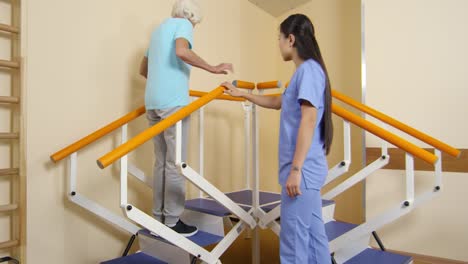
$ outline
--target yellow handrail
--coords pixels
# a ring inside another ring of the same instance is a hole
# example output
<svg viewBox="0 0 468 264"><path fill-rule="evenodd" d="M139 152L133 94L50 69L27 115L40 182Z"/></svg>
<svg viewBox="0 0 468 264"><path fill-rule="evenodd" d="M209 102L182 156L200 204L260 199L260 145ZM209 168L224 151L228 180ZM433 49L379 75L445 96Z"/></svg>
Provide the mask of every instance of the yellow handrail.
<svg viewBox="0 0 468 264"><path fill-rule="evenodd" d="M93 143L124 125L134 120L139 117L146 112L145 106L143 106L129 113L115 121L103 127L89 135L81 139L59 151L50 156L51 160L55 162L61 161L73 153L78 151ZM220 94L216 99L232 101L244 101L246 99L229 96L230 95ZM201 97L207 94L206 92L196 91L190 90L190 96L197 97Z"/></svg>
<svg viewBox="0 0 468 264"><path fill-rule="evenodd" d="M387 131L360 117L340 107L335 104L332 104L332 112L337 115L355 124L364 129L385 140L389 142L411 154L422 159L427 162L433 164L437 161L437 156L436 156L429 152ZM268 96L279 96L282 94L272 94Z"/></svg>
<svg viewBox="0 0 468 264"><path fill-rule="evenodd" d="M245 89L251 89L251 90L255 89L255 84L251 82L244 81L238 80L236 80L231 83L238 88Z"/></svg>
<svg viewBox="0 0 468 264"><path fill-rule="evenodd" d="M245 101L245 99L243 98L235 97L223 94L215 98L219 100L236 101ZM198 91L190 90L190 96L195 97L201 97L207 94L207 92Z"/></svg>
<svg viewBox="0 0 468 264"><path fill-rule="evenodd" d="M272 89L281 88L282 84L281 83L281 81L275 81L263 82L257 83L257 89L261 90L264 89Z"/></svg>
<svg viewBox="0 0 468 264"><path fill-rule="evenodd" d="M220 86L212 91L201 97L195 101L181 109L169 117L163 120L157 124L147 129L135 137L98 159L97 162L98 166L102 169L108 166L117 160L135 149L146 142L150 140L154 137L175 124L211 101L215 99L219 96L223 94L225 88Z"/></svg>
<svg viewBox="0 0 468 264"><path fill-rule="evenodd" d="M334 113L361 127L412 154L430 163L434 163L437 159L436 156L381 128L358 116L351 113L336 105L332 105L332 109ZM73 153L89 145L122 126L137 118L146 112L145 107L142 106L108 125L87 136L59 151L51 156L52 161L57 162L67 157ZM174 124L192 113L202 106L215 99L235 101L245 101L245 99L230 96L223 94L225 88L219 87L209 93L190 90L190 96L201 97L200 99L180 110L172 118L168 118L158 129L150 128L140 134L144 140L149 134L157 132L157 134L171 126L163 127L170 123ZM408 126L371 108L357 102L333 90L333 96L340 100L345 100L345 102L377 118L379 113L382 119L389 118L390 125L399 124L394 126L404 131L443 151L455 156L459 156L459 151ZM117 159L131 151L140 145L140 140L131 140L98 160L98 165L102 168L106 167ZM123 145L128 146L130 141L138 145L130 146L131 150L123 149ZM282 94L275 94L271 96L279 96ZM423 135L417 136L418 132ZM182 118L174 120L180 117ZM426 136L429 138L422 137Z"/></svg>
<svg viewBox="0 0 468 264"><path fill-rule="evenodd" d="M76 152L90 144L91 144L110 133L145 113L145 107L143 106L131 112L108 125L100 129L89 135L74 143L57 152L50 157L53 162L57 162L67 157L73 153Z"/></svg>
<svg viewBox="0 0 468 264"><path fill-rule="evenodd" d="M333 113L350 122L389 142L390 143L402 149L406 152L427 162L433 165L438 159L438 157L431 153L411 143L400 137L381 128L359 116L352 113L339 106L332 104L332 109Z"/></svg>
<svg viewBox="0 0 468 264"><path fill-rule="evenodd" d="M442 151L447 153L452 156L459 157L461 153L459 150L424 133L413 128L397 120L374 109L354 100L351 98L339 92L332 90L332 96L337 99L347 104L388 124L418 139Z"/></svg>

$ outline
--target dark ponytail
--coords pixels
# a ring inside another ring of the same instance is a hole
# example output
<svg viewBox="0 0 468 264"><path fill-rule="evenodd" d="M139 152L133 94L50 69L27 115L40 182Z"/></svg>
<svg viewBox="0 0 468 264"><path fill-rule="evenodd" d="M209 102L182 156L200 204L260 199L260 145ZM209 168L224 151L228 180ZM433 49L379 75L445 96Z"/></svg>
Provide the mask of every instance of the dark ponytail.
<svg viewBox="0 0 468 264"><path fill-rule="evenodd" d="M315 36L315 30L313 25L309 18L302 14L296 14L288 17L286 20L281 23L280 28L281 33L286 37L293 34L295 37L295 42L294 47L297 49L299 57L303 60L313 59L320 64L324 73L326 78L325 97L325 104L323 120L323 124L321 127L325 150L327 155L329 154L333 139L333 130L334 130L332 121L331 100L331 86L328 72Z"/></svg>

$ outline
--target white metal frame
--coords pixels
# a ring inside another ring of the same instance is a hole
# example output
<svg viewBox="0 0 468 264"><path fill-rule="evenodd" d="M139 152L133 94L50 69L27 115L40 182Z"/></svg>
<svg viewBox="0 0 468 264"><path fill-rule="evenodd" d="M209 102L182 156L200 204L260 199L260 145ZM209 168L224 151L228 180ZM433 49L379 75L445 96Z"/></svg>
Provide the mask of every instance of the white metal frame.
<svg viewBox="0 0 468 264"><path fill-rule="evenodd" d="M257 222L253 215L254 211L253 207L251 211L247 212L238 204L233 201L224 193L219 190L207 180L203 176L204 148L203 150L204 138L204 129L203 127L204 115L203 107L199 112L199 127L200 147L199 166L201 173L197 172L182 160L182 120L176 124L176 164L179 168L182 175L193 184L200 189L200 198L205 193L228 209L233 215L237 216L240 220L217 245L211 252L208 251L164 225L134 206L128 203L127 198L127 190L128 186L127 179L129 173L135 176L140 180L150 186L152 185L148 180L143 171L134 166L128 164L128 160L127 156L122 157L120 161L121 193L121 206L128 218L144 227L150 231L160 236L176 246L197 257L207 263L220 263L219 258L247 227L251 229L256 229ZM245 145L248 148L250 144L250 133L256 134L256 138L253 143L258 142L258 126L250 127L250 115L253 115L255 120L255 109L253 104L243 104L246 136ZM254 163L254 170L257 180L254 180L253 185L257 193L254 197L254 204L259 204L258 189L258 163ZM250 157L246 156L246 184L249 188L250 178ZM127 140L127 125L122 128L122 144ZM260 243L259 236L257 234L258 244L258 250Z"/></svg>
<svg viewBox="0 0 468 264"><path fill-rule="evenodd" d="M407 214L424 203L436 196L442 185L442 168L441 151L436 149L434 154L439 158L435 165L435 188L415 197L414 166L414 157L406 152L406 200L400 204L376 217L355 228L343 235L330 242L330 251L335 253L335 259L338 263L342 263L348 260L363 250L368 247L370 235L374 231L386 225ZM345 181L323 195L323 199L330 200L366 178L374 172L384 167L389 163L388 143L382 139L381 152L381 157L358 172ZM280 227L271 227L272 224L277 224L276 220L280 214L280 208L279 206L259 219L259 226L263 228L270 227L275 233L279 234ZM344 142L345 154L345 162L348 153L350 155L349 134L349 123L345 120L344 128L345 138ZM330 170L329 176L327 178L327 183L338 177L339 165ZM388 129L388 125L383 124L384 129Z"/></svg>
<svg viewBox="0 0 468 264"><path fill-rule="evenodd" d="M259 213L263 211L260 207L260 195L259 191L260 186L259 179L260 178L259 171L259 120L257 110L257 106L254 104L252 104L252 152L253 174L252 202L252 207L254 214L256 223L260 217ZM260 235L259 228L255 227L252 231L252 263L256 264L260 263ZM263 90L259 90L259 94L262 95L263 94Z"/></svg>
<svg viewBox="0 0 468 264"><path fill-rule="evenodd" d="M136 167L128 164L128 156L120 158L120 205L127 217L141 226L158 235L174 245L207 263L220 263L219 258L240 235L246 228L253 229L252 254L252 263L260 263L260 243L259 228L265 229L269 228L279 236L281 226L275 221L280 215L281 205L267 213L260 207L259 194L259 122L256 104L243 104L246 137L245 144L246 148L251 144L252 157L246 154L246 186L248 190L252 183L252 199L253 203L249 212L242 209L241 205L234 202L224 193L219 190L203 177L204 163L204 130L203 126L204 116L204 108L200 109L199 113L200 151L199 162L200 173L196 172L182 160L182 120L176 124L176 164L184 177L200 189L200 198L205 193L228 209L233 215L237 216L240 220L211 252L206 250L148 215L128 202L128 174L130 173L152 188L151 183L142 171ZM410 154L406 154L406 200L397 206L370 220L330 242L330 251L336 253L336 260L343 262L354 256L356 252L365 248L372 232L408 213L436 195L442 184L442 169L441 152L437 149L434 154L439 158L435 165L435 188L421 195L415 196L414 167L414 159ZM78 153L74 152L70 157L68 176L68 187L69 199L75 203L122 230L135 234L139 231L140 227L94 202L77 192L77 165ZM325 194L322 198L330 200L366 178L389 163L387 142L382 142L382 156ZM332 169L326 181L329 182L348 171L351 160L350 122L344 121L344 161ZM128 126L124 124L122 128L121 139L122 143L126 143Z"/></svg>
<svg viewBox="0 0 468 264"><path fill-rule="evenodd" d="M79 193L77 189L78 165L78 153L76 152L69 156L68 183L68 192L67 196L70 201L89 211L95 215L121 230L127 232L131 234L136 234L141 228L134 224L128 221L123 217L114 213L95 202L89 199L85 196Z"/></svg>
<svg viewBox="0 0 468 264"><path fill-rule="evenodd" d="M207 263L220 263L219 259L202 247L191 241L187 238L179 234L173 230L142 211L133 205L127 202L127 191L128 185L127 183L128 173L127 154L120 160L121 189L120 187L121 206L128 218L144 227L148 230L162 237L169 242L184 250L192 255L196 256ZM182 145L181 141L182 137L182 132L181 121L176 124L176 162L181 166L182 150ZM126 135L127 126L123 126L122 129L122 144L127 140Z"/></svg>
<svg viewBox="0 0 468 264"><path fill-rule="evenodd" d="M435 188L417 196L415 195L414 166L414 157L406 152L406 169L405 173L406 179L406 200L372 219L362 224L330 242L330 251L335 253L335 260L339 263L345 262L368 247L371 233L405 215L434 197L441 188L442 182L442 170L441 151L436 149L434 154L439 158L435 165ZM330 200L342 193L363 180L376 171L384 167L389 163L388 144L386 141L382 141L381 150L381 157L323 195L323 199ZM280 227L276 220L280 215L280 205L268 213L264 213L261 209L255 212L259 217L259 227L264 229L269 228L279 236ZM350 136L349 125L345 123L345 142L345 161L350 153L349 134ZM384 124L383 128L389 127Z"/></svg>
<svg viewBox="0 0 468 264"><path fill-rule="evenodd" d="M344 145L344 157L343 161L342 161L336 165L331 169L330 169L326 179L325 184L327 184L339 177L345 173L348 172L351 162L352 162L351 157L351 129L349 121L343 120Z"/></svg>
<svg viewBox="0 0 468 264"><path fill-rule="evenodd" d="M386 166L389 162L389 156L387 155L381 157L372 163L365 167L343 182L323 195L322 194L322 198L327 200L331 200L337 196L350 188L361 181L365 179L372 174L378 170Z"/></svg>

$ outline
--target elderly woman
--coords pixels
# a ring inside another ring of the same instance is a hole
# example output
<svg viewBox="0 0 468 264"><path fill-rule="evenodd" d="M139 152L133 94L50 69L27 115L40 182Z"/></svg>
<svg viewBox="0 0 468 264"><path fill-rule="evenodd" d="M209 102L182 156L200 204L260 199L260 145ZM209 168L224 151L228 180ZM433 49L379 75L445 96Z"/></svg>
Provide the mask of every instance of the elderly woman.
<svg viewBox="0 0 468 264"><path fill-rule="evenodd" d="M193 30L196 25L201 22L202 17L199 5L193 0L177 0L173 6L172 17L167 19L153 31L147 52L141 63L140 74L147 78L145 97L145 103L149 125L152 126L189 104L189 81L191 66L199 68L214 74L226 74L233 69L232 64L223 63L216 66L210 65L193 51ZM184 210L185 200L185 179L178 171L175 164L176 142L176 130L174 126L153 138L155 158L153 188L153 214L155 219L163 223L177 232L185 236L191 236L197 233L197 228L187 225L179 219ZM184 150L183 156L187 156L185 149L187 138L187 121L183 120L183 142Z"/></svg>

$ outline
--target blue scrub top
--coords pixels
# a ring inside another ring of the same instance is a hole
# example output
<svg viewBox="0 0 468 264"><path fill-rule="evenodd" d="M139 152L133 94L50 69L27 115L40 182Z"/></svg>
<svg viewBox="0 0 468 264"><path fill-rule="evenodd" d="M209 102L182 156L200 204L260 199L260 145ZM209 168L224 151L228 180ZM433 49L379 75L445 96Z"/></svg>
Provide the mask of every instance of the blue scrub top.
<svg viewBox="0 0 468 264"><path fill-rule="evenodd" d="M325 97L326 77L320 65L314 59L309 59L299 66L293 76L288 87L282 97L282 105L280 125L279 150L279 183L284 186L291 170L292 162L294 157L298 131L301 119L301 100L310 102L317 110L317 120L311 145L302 168L302 179L306 189L313 189L320 190L324 183L328 172L328 166L325 152L322 132Z"/></svg>

